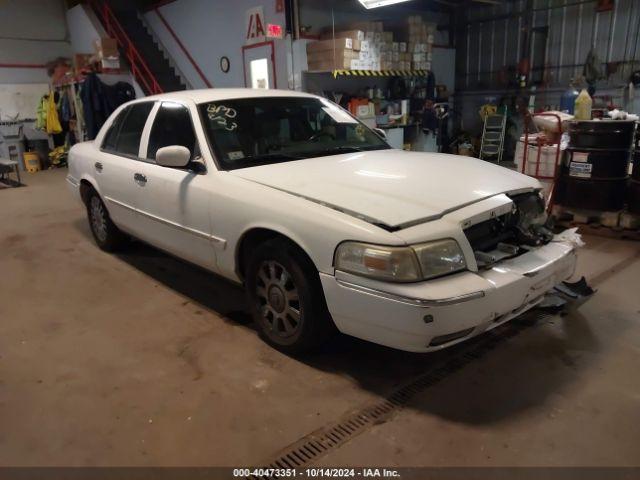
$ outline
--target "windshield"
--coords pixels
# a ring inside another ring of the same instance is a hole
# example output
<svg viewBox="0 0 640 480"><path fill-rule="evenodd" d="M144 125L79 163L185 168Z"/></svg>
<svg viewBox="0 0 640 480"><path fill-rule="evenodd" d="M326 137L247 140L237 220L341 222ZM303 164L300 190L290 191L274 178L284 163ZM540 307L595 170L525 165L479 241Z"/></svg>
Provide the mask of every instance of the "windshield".
<svg viewBox="0 0 640 480"><path fill-rule="evenodd" d="M210 143L222 168L227 170L343 153L391 148L379 136L338 106L323 99L300 97L261 97L243 99L223 100L199 105L201 117Z"/></svg>

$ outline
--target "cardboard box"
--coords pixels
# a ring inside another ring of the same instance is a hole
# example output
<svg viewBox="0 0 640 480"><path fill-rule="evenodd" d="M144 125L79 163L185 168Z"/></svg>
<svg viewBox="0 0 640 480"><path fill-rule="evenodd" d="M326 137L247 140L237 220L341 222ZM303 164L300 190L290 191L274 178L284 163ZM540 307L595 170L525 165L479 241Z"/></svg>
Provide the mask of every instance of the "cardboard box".
<svg viewBox="0 0 640 480"><path fill-rule="evenodd" d="M94 48L100 59L115 59L119 58L119 53L117 43L115 39L108 37L104 37L94 41Z"/></svg>
<svg viewBox="0 0 640 480"><path fill-rule="evenodd" d="M365 32L362 30L343 30L341 31L327 31L321 35L321 40L327 40L335 38L350 38L354 40L358 40L360 41L365 40Z"/></svg>
<svg viewBox="0 0 640 480"><path fill-rule="evenodd" d="M328 59L320 61L314 61L312 62L308 61L308 71L327 71L336 69L340 70L345 69L347 70L351 68L352 59L336 58L335 61L332 59Z"/></svg>
<svg viewBox="0 0 640 480"><path fill-rule="evenodd" d="M74 54L73 63L74 68L78 71L83 69L88 68L91 63L91 59L93 56L93 54Z"/></svg>
<svg viewBox="0 0 640 480"><path fill-rule="evenodd" d="M307 55L307 62L314 62L337 59L337 60L346 59L350 60L355 59L359 59L360 52L347 49L336 49L335 51L331 50L327 51L313 52L309 52Z"/></svg>
<svg viewBox="0 0 640 480"><path fill-rule="evenodd" d="M120 62L119 58L103 58L101 61L101 66L103 70L120 70Z"/></svg>
<svg viewBox="0 0 640 480"><path fill-rule="evenodd" d="M323 51L332 51L335 49L346 49L353 50L354 40L350 38L335 38L337 39L322 40L309 43L306 45L306 49L307 53Z"/></svg>

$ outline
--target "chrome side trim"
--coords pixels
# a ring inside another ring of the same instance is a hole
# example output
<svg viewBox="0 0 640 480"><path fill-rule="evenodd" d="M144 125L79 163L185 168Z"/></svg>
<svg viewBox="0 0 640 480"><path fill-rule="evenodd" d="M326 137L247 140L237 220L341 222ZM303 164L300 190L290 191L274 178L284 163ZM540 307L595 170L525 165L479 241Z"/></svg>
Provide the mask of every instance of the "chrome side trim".
<svg viewBox="0 0 640 480"><path fill-rule="evenodd" d="M479 291L447 298L439 299L424 299L409 297L351 283L340 280L336 280L338 284L346 288L379 297L413 306L424 307L438 307L456 304L484 297L485 295L484 291Z"/></svg>
<svg viewBox="0 0 640 480"><path fill-rule="evenodd" d="M80 182L73 177L72 178L69 174L66 178L67 182L73 186L76 187L78 187Z"/></svg>
<svg viewBox="0 0 640 480"><path fill-rule="evenodd" d="M129 205L114 199L110 197L105 195L104 198L109 202L129 210L135 212L137 212L135 208Z"/></svg>
<svg viewBox="0 0 640 480"><path fill-rule="evenodd" d="M216 236L208 234L204 232L181 225L151 214L138 210L136 210L138 214L163 224L184 232L203 238L212 242L221 244L224 248L226 245L226 240Z"/></svg>
<svg viewBox="0 0 640 480"><path fill-rule="evenodd" d="M110 197L105 196L105 199L117 205L137 213L145 217L176 229L205 239L214 243L219 243L224 249L226 246L226 240L204 232L181 225L151 214L138 210L131 206L116 200Z"/></svg>

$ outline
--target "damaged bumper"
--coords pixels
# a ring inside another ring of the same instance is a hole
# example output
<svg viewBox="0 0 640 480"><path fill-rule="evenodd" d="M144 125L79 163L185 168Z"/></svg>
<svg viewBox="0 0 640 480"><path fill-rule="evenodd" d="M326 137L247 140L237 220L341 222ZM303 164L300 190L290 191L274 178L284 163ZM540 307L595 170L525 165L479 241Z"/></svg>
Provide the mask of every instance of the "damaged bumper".
<svg viewBox="0 0 640 480"><path fill-rule="evenodd" d="M407 351L424 352L442 349L491 329L521 314L538 304L545 294L574 273L576 262L576 248L580 244L579 236L569 234L512 259L505 260L483 271L476 272L466 271L430 281L408 284L392 284L364 278L338 271L334 275L320 274L329 310L337 327L341 332L376 343Z"/></svg>

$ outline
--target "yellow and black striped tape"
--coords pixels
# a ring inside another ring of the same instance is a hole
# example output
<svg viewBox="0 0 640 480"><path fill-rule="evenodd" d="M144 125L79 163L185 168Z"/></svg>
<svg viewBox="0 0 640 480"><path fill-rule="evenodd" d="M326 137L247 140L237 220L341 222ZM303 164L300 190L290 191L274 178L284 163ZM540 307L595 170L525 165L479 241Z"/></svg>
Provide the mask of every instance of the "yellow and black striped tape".
<svg viewBox="0 0 640 480"><path fill-rule="evenodd" d="M339 76L374 77L380 77L399 76L410 77L425 76L427 72L426 70L351 70L334 70L333 73L334 78Z"/></svg>

